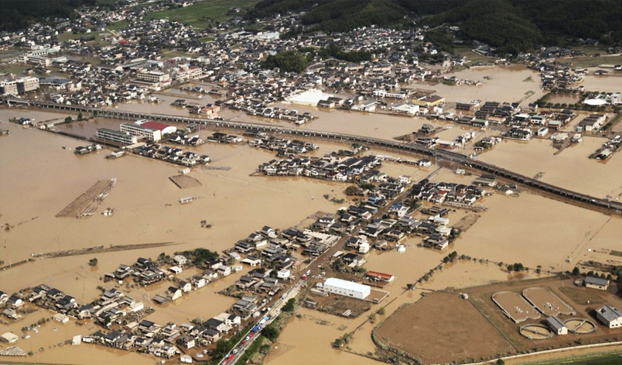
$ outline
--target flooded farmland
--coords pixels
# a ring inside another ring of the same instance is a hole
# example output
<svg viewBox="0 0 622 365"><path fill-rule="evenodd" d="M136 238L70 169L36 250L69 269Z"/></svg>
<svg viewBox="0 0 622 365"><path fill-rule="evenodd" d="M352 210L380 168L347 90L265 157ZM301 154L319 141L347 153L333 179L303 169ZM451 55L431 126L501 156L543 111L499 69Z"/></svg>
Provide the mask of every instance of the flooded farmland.
<svg viewBox="0 0 622 365"><path fill-rule="evenodd" d="M419 83L411 84L410 87L434 90L448 101L466 103L476 100L504 102L522 102L526 103L533 102L541 97L542 93L540 86L539 73L521 66L509 66L507 67L491 67L473 68L449 74L446 76L455 76L455 78L482 82L482 86L451 86L442 84L432 85L421 84Z"/></svg>
<svg viewBox="0 0 622 365"><path fill-rule="evenodd" d="M155 258L162 252L170 253L198 247L221 251L260 227L286 228L297 224L316 211L333 212L341 206L323 198L324 194L340 199L347 184L300 178L271 178L251 175L259 164L275 158L275 154L243 145L206 144L190 150L211 156L214 167L223 167L229 170L197 169L189 174L202 185L182 191L169 180L181 167L132 155L115 160L104 159L110 149L83 156L73 155L73 148L86 142L6 123L7 118L26 115L40 121L61 121L67 114L2 109L0 129L10 129L11 135L0 140L0 224L10 227L0 233L0 257L7 265L29 258L33 254L87 247L167 243L171 246L55 258L40 258L0 273L0 290L10 292L44 283L59 288L83 303L99 297L103 274L113 271L120 263L130 264L140 257ZM386 317L404 304L418 301L422 293L450 288L461 288L493 282L538 277L533 268L540 266L544 277L550 271L571 270L578 262L591 260L622 265L609 251L618 249L622 223L619 219L524 192L517 198L494 194L481 202L489 209L444 252L419 247L420 237L405 240L406 253L373 251L367 255L365 269L393 274L397 279L385 289L391 293L382 303L372 306L371 313L386 305ZM583 143L567 148L557 155L549 140L536 139L524 144L507 140L478 157L482 160L530 176L541 175L540 180L599 197L622 197L621 160L617 154L604 164L586 157L602 144L603 138L585 137ZM354 320L300 308L301 318L292 318L266 360L267 364L317 363L319 357L328 363L369 364L375 361L362 356L375 350L370 334L376 323L367 322L367 313ZM310 112L319 118L298 128L357 134L388 139L418 130L425 122L441 129L438 137L446 141L473 129L456 126L448 122L374 114L324 110L281 104L281 106ZM85 326L46 324L40 333L20 343L26 351L35 351L32 361L56 363L88 363L93 356L108 364L152 364L151 357L86 345L60 347L57 343L74 335L92 333L98 328L92 324ZM492 100L516 102L536 90L524 103L538 99L538 76L530 70L494 69L460 71L457 77L483 80L483 87L413 85L425 89L435 88L450 101ZM209 318L229 308L234 299L216 293L235 282L240 272L156 309L147 319L160 323L184 323L196 318ZM92 218L58 218L54 216L98 180L116 178L118 182ZM470 184L475 176L457 175L448 169L422 168L387 162L380 169L391 176L406 175L416 182L436 172L432 180ZM117 108L188 116L187 110L169 106L174 99L183 98L202 103L213 102L212 98L193 99L192 95L164 93L162 104L128 103ZM57 129L90 138L97 128L117 128L122 121L100 119L56 125ZM452 251L491 262L461 261L446 265L415 290L405 291L406 285L415 282L436 266ZM120 288L131 296L146 302L166 290L166 282L146 289ZM224 111L223 117L237 120L293 126L289 123ZM334 339L357 329L347 349L359 355L331 348ZM494 262L521 263L532 269L527 273L509 274ZM312 155L319 156L349 146L319 142L320 149ZM8 328L16 333L21 327L46 315L42 310ZM470 213L457 209L448 215L452 226ZM192 204L180 205L178 199L191 196L196 198ZM112 218L99 214L107 207L116 209ZM496 132L478 130L476 140ZM92 268L86 263L96 255L99 264ZM400 155L373 149L367 154ZM210 229L200 228L202 219L213 225ZM517 88L500 87L514 81ZM202 138L214 131L199 131ZM426 215L416 214L417 219L427 219ZM192 274L184 271L182 279ZM108 282L105 287L119 287ZM596 83L593 87L609 87Z"/></svg>
<svg viewBox="0 0 622 365"><path fill-rule="evenodd" d="M547 139L535 139L525 143L507 140L497 145L490 151L477 156L482 161L496 165L532 177L540 174L542 181L568 189L591 195L602 199L607 195L617 197L622 196L622 160L616 153L605 164L589 158L589 155L599 148L605 140L601 138L588 136L584 138L582 142L565 149L559 154L555 155L556 149L552 147L552 142ZM581 179L576 178L579 170L581 174Z"/></svg>

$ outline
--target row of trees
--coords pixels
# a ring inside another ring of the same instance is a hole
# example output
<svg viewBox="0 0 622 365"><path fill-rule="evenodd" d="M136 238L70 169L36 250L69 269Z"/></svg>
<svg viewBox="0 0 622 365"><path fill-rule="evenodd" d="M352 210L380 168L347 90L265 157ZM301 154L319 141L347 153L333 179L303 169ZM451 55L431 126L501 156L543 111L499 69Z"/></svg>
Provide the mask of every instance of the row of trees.
<svg viewBox="0 0 622 365"><path fill-rule="evenodd" d="M319 55L322 59L333 58L349 62L359 63L365 61L369 61L373 58L371 52L365 51L354 51L346 52L337 46L333 44L323 48L319 51Z"/></svg>
<svg viewBox="0 0 622 365"><path fill-rule="evenodd" d="M614 275L617 276L616 281L618 284L622 284L622 266L618 266L612 270L612 273L610 274L605 275L604 273L599 274L594 272L595 271L589 271L586 273L581 273L580 269L577 267L574 268L572 272L573 275L580 275L585 274L586 276L595 277L599 277L603 279L612 280Z"/></svg>
<svg viewBox="0 0 622 365"><path fill-rule="evenodd" d="M507 267L508 272L510 272L514 271L519 272L527 269L528 268L524 267L522 263L515 263L513 264L509 264Z"/></svg>

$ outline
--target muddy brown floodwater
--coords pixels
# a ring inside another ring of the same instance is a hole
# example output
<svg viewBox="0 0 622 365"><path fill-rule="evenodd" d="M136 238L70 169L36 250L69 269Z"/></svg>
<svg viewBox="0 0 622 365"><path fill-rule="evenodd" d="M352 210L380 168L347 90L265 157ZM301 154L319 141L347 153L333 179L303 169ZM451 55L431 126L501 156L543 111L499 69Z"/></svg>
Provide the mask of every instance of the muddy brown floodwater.
<svg viewBox="0 0 622 365"><path fill-rule="evenodd" d="M438 95L445 97L448 102L460 102L467 103L478 99L484 101L510 102L517 102L522 101L524 104L532 102L540 98L543 93L540 89L540 80L539 73L521 66L511 66L507 67L495 67L473 68L453 73L446 76L456 76L456 78L482 82L482 86L467 86L463 85L455 86L451 86L442 84L432 85L417 83L409 85L409 87L433 90L436 90Z"/></svg>
<svg viewBox="0 0 622 365"><path fill-rule="evenodd" d="M175 246L96 254L98 267L87 266L90 255L42 259L0 272L0 289L9 293L45 282L75 297L81 303L92 301L101 294L96 286L115 287L113 281L105 284L99 279L122 263L130 264L139 258L200 247L221 251L265 224L280 229L294 226L316 211L334 212L339 206L323 198L324 194L341 199L347 185L300 178L270 178L249 176L259 164L275 158L274 154L244 145L207 144L191 150L211 156L214 166L231 167L227 170L198 169L190 173L202 186L181 190L167 179L177 174L181 167L135 156L106 160L109 149L85 156L74 156L73 149L85 142L7 123L10 117L28 116L39 121L59 121L70 115L15 109L0 109L0 129L9 129L12 135L0 138L0 224L11 228L0 232L0 260L11 263L30 258L31 254L86 247L165 242L175 242ZM395 282L385 288L391 295L380 304L372 306L372 312L386 306L386 317L403 304L417 302L423 289L404 291L405 287L436 267L451 250L473 257L509 263L520 262L531 268L541 265L543 270L571 270L579 260L622 264L607 252L618 248L622 227L620 219L523 192L517 199L494 194L482 201L489 209L444 252L417 247L421 237L405 240L406 252L368 253L366 269L394 274ZM585 136L583 143L567 148L557 155L549 140L534 140L528 143L504 142L478 157L482 160L531 176L541 173L541 180L595 196L622 196L622 159L615 155L606 164L587 159L604 139ZM372 364L373 360L331 348L332 340L358 328L347 350L364 355L375 350L370 334L375 324L367 322L367 314L351 320L306 309L299 309L302 318L293 317L266 360L267 365L321 363ZM47 324L28 340L20 340L17 345L36 354L28 362L88 364L95 358L99 364L153 364L152 357L87 345L58 347L58 343L78 334L90 334L98 328L91 323L84 326ZM480 87L415 84L411 87L436 90L450 102L468 102L475 99L530 102L540 97L538 74L525 68L495 68L456 72L456 77L483 81ZM300 127L386 138L411 133L427 122L440 128L439 138L449 140L471 129L440 121L352 112L330 111L283 104L287 108L311 112L320 118ZM235 281L240 272L183 297L180 301L160 307L148 318L159 323L174 321L180 323L199 317L205 319L225 311L234 300L216 293ZM421 286L426 290L465 287L537 276L533 270L523 276L511 275L492 263L462 262L447 265ZM117 178L117 183L93 217L87 219L55 218L56 214L98 180ZM156 95L165 101L161 104L133 103L118 105L118 109L189 116L187 110L169 106L177 98L204 104L215 100L175 90ZM55 128L88 137L101 127L116 128L121 121L99 119L91 122L76 122ZM426 169L386 162L381 169L392 176L407 175L418 181L436 170L435 166ZM144 289L118 287L132 297L145 302L166 290L166 282ZM617 79L588 77L584 83L588 90L618 91ZM432 180L470 184L475 177L457 175L444 168ZM224 118L292 126L285 122L253 117L226 110L221 114ZM7 327L17 334L20 328L50 314L41 310ZM320 142L319 156L348 146ZM451 226L470 213L460 210L449 213ZM189 196L198 197L192 204L180 206L177 199ZM105 217L99 213L108 207L115 209L115 216ZM202 219L214 225L211 229L200 228ZM477 130L477 139L495 132ZM367 153L397 155L373 149ZM190 276L192 271L180 273L179 278ZM213 132L199 131L202 138Z"/></svg>

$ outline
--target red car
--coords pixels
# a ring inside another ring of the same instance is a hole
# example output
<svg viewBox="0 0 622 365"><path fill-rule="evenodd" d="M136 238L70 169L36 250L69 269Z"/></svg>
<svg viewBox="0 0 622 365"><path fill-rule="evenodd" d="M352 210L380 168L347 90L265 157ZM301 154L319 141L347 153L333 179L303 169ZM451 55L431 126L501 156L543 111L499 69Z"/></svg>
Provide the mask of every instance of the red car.
<svg viewBox="0 0 622 365"><path fill-rule="evenodd" d="M254 335L254 333L250 333L250 334L251 339Z"/></svg>

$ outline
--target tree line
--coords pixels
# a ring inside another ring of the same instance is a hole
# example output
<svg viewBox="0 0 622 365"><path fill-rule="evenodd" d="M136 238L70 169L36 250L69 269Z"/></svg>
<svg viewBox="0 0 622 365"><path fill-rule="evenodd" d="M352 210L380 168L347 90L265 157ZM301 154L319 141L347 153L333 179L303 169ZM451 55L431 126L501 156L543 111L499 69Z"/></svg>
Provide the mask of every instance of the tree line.
<svg viewBox="0 0 622 365"><path fill-rule="evenodd" d="M282 13L307 11L301 19L306 31L322 30L329 32L340 32L374 24L380 26L407 25L411 22L406 18L415 19L419 25L434 27L444 24L460 25L459 37L467 39L476 39L497 48L500 54L531 51L538 45L558 45L566 38L590 38L598 40L604 45L612 45L622 41L622 28L619 23L622 18L622 0L474 0L275 0L262 0L247 14L251 18L264 17ZM440 41L444 49L450 49L447 38L434 33L435 41ZM300 34L300 28L294 34Z"/></svg>
<svg viewBox="0 0 622 365"><path fill-rule="evenodd" d="M22 0L0 0L0 31L15 31L26 28L32 24L38 22L44 22L49 19L60 18L65 18L74 19L78 16L75 10L84 5L96 5L96 0L30 0L26 1Z"/></svg>

